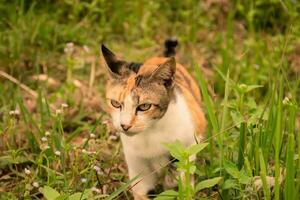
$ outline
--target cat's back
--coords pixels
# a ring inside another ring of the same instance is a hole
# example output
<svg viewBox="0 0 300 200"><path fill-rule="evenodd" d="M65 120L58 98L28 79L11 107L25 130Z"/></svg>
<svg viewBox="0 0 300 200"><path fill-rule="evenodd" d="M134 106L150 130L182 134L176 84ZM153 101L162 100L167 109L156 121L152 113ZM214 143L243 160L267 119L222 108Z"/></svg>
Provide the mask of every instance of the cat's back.
<svg viewBox="0 0 300 200"><path fill-rule="evenodd" d="M206 120L205 119L204 114L201 108L201 96L200 91L196 82L183 65L176 63L175 84L175 89L180 93L181 93L185 100L192 116L196 127L196 130L200 137L203 137L206 124ZM145 61L143 65L141 67L139 71L139 73L146 73L153 72L158 66L158 65L162 64L166 62L168 58L164 57L154 57Z"/></svg>

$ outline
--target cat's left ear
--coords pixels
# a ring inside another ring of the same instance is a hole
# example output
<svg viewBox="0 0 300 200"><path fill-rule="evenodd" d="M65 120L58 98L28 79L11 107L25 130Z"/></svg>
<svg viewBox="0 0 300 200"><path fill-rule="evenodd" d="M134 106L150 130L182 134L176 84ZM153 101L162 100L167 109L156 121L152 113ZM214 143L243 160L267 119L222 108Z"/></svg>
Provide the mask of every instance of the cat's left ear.
<svg viewBox="0 0 300 200"><path fill-rule="evenodd" d="M124 61L117 59L116 55L111 51L104 45L102 43L101 47L102 53L107 64L109 73L112 78L120 78L121 76L121 69L124 63Z"/></svg>
<svg viewBox="0 0 300 200"><path fill-rule="evenodd" d="M158 68L154 71L150 77L150 80L159 81L163 83L166 87L172 87L173 85L174 78L176 70L176 62L174 57L171 57L164 63L158 66Z"/></svg>

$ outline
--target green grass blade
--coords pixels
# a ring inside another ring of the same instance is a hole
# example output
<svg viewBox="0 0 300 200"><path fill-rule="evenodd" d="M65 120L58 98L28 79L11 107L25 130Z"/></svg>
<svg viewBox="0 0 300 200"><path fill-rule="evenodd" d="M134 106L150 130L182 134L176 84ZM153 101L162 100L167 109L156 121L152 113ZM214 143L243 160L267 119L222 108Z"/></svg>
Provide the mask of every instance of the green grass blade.
<svg viewBox="0 0 300 200"><path fill-rule="evenodd" d="M139 176L137 176L135 177L127 182L128 183L123 184L119 189L114 192L109 196L106 198L104 199L107 200L112 200L116 198L130 186Z"/></svg>
<svg viewBox="0 0 300 200"><path fill-rule="evenodd" d="M220 166L221 170L223 167L224 153L224 137L226 133L227 132L223 132L225 129L226 124L227 120L228 112L228 104L229 88L229 69L227 72L225 86L225 90L223 104L223 108L221 122L221 128L222 134L220 134L218 138L220 147L220 154L221 152L220 159ZM223 171L219 171L221 172Z"/></svg>
<svg viewBox="0 0 300 200"><path fill-rule="evenodd" d="M203 99L206 109L208 113L209 119L215 133L218 133L219 131L219 127L218 123L217 118L214 112L213 105L212 101L208 93L208 92L205 81L203 77L199 67L195 67L197 73L196 74L198 82L199 83L203 98Z"/></svg>
<svg viewBox="0 0 300 200"><path fill-rule="evenodd" d="M242 124L241 122L240 129L239 145L238 162L238 169L240 170L242 167L244 163L244 156L245 142L246 128L246 124L244 121Z"/></svg>
<svg viewBox="0 0 300 200"><path fill-rule="evenodd" d="M212 101L208 93L208 92L205 81L203 77L199 67L195 66L196 74L197 79L200 86L201 91L205 107L207 111L209 119L209 121L213 129L213 131L209 131L208 137L210 138L209 141L210 144L209 147L210 156L213 157L214 140L213 138L214 134L220 133L219 132L219 126L217 118L214 112L213 105Z"/></svg>
<svg viewBox="0 0 300 200"><path fill-rule="evenodd" d="M280 151L282 135L282 110L283 90L283 81L281 76L279 86L279 93L277 101L276 123L275 134L275 184L274 188L275 192L275 200L279 200L280 198Z"/></svg>
<svg viewBox="0 0 300 200"><path fill-rule="evenodd" d="M289 134L288 142L287 146L287 150L286 167L286 171L285 184L285 188L284 193L285 199L294 199L295 189L295 182L294 178L295 174L294 155L295 146L294 145L294 136L293 134Z"/></svg>
<svg viewBox="0 0 300 200"><path fill-rule="evenodd" d="M270 190L269 186L267 182L267 170L265 162L262 151L263 150L259 149L260 166L261 171L260 172L260 176L262 181L263 187L263 189L265 197L266 200L270 200L271 198L270 194Z"/></svg>
<svg viewBox="0 0 300 200"><path fill-rule="evenodd" d="M300 157L299 159L300 151L300 129L297 133L298 137L297 136L298 140L297 142L298 144L297 143L298 149L298 153L297 151L298 157L297 172L297 176L296 178L298 181L296 188L296 191L300 191ZM296 192L296 194L295 199L299 199L300 197L300 193L298 192Z"/></svg>

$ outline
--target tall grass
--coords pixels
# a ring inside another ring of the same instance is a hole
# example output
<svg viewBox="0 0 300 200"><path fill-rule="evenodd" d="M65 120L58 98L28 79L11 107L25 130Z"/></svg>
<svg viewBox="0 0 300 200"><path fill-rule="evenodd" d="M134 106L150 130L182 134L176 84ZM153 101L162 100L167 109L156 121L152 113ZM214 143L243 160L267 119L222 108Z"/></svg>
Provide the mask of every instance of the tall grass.
<svg viewBox="0 0 300 200"><path fill-rule="evenodd" d="M128 180L126 168L119 140L105 124L107 117L102 99L103 93L104 74L98 46L104 42L121 53L126 59L141 61L149 57L158 55L158 49L162 49L163 41L170 36L176 35L179 41L177 60L185 65L196 78L203 97L203 108L207 116L208 126L205 141L209 145L200 153L198 162L188 162L186 174L187 179L194 173L196 182L195 187L186 187L179 180L179 191L166 191L156 198L177 197L196 199L299 199L300 183L299 91L300 85L298 66L300 56L297 52L300 34L299 15L300 4L296 1L222 1L218 3L208 3L211 1L116 1L97 0L81 1L74 0L54 1L13 1L3 0L0 5L0 199L39 199L43 196L48 199L58 198L67 199L132 199L129 191L132 180ZM32 75L48 75L44 81L36 80ZM66 43L73 44L72 52L65 52ZM16 78L18 82L6 77L4 73ZM96 69L93 73L91 67L96 65ZM94 84L88 81L94 77ZM182 153L188 150L183 148Z"/></svg>

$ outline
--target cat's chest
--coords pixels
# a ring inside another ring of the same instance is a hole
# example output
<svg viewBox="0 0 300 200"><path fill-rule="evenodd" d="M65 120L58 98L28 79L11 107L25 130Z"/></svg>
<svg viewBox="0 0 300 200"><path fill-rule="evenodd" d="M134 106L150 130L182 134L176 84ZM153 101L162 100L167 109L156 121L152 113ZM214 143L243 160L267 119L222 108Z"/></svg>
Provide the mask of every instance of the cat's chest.
<svg viewBox="0 0 300 200"><path fill-rule="evenodd" d="M176 140L176 139L187 145L189 145L194 142L194 135L195 129L191 117L190 112L182 96L177 96L175 103L170 105L166 113L163 118L158 121L152 128L144 132L138 134L132 137L130 137L123 135L122 136L123 147L126 153L131 153L139 155L142 157L154 157L162 155L167 154L167 150L163 145L163 143L169 143Z"/></svg>

